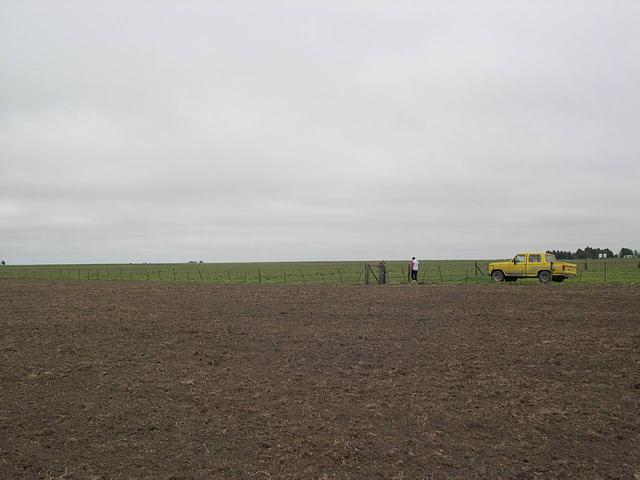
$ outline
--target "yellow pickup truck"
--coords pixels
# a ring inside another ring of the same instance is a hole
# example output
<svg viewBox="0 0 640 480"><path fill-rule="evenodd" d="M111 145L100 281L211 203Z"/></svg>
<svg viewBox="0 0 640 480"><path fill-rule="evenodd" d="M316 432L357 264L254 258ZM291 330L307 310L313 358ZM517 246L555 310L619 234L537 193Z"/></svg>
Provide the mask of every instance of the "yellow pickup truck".
<svg viewBox="0 0 640 480"><path fill-rule="evenodd" d="M535 253L519 253L512 259L508 261L491 263L489 265L488 272L492 279L497 282L508 281L515 281L519 278L537 278L543 283L547 283L551 281L561 282L568 278L576 276L577 270L577 265L573 263L557 261L553 254L537 252Z"/></svg>

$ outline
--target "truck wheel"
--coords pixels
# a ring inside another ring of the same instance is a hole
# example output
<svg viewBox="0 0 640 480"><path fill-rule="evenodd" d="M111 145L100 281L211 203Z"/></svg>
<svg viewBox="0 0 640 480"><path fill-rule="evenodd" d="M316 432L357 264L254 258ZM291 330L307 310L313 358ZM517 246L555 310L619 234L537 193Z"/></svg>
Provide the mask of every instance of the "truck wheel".
<svg viewBox="0 0 640 480"><path fill-rule="evenodd" d="M548 271L540 271L538 275L539 280L540 282L545 284L550 282L552 278L551 273Z"/></svg>
<svg viewBox="0 0 640 480"><path fill-rule="evenodd" d="M504 281L505 277L503 272L499 270L494 270L491 274L491 278L496 282L500 282Z"/></svg>
<svg viewBox="0 0 640 480"><path fill-rule="evenodd" d="M565 279L565 277L561 276L553 276L552 280L559 283L564 281Z"/></svg>

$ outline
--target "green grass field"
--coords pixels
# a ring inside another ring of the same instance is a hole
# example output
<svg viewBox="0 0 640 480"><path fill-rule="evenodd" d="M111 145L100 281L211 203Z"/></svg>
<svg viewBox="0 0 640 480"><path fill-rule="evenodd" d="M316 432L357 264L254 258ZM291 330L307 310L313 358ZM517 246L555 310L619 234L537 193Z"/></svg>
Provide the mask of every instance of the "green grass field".
<svg viewBox="0 0 640 480"><path fill-rule="evenodd" d="M135 281L216 283L320 284L364 284L364 261L345 261L341 262L277 262L265 263L137 264L55 265L7 265L0 268L0 279L74 280L95 281ZM492 283L486 273L489 260L478 260L477 264L482 273L475 268L476 262L472 260L422 260L419 278L420 283L435 284L483 284ZM578 277L563 284L574 283L640 283L640 258L580 261L575 261L578 265ZM407 261L387 261L387 268L390 284L403 284L407 280ZM536 283L537 279L524 279L517 283ZM377 275L376 262L371 262ZM371 275L370 281L375 284L375 279Z"/></svg>

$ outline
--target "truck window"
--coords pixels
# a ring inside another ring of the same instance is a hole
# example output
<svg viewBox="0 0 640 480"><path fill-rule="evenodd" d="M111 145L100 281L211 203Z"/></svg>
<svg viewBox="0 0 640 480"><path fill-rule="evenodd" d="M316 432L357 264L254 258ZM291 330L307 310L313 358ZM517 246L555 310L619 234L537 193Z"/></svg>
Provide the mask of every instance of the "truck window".
<svg viewBox="0 0 640 480"><path fill-rule="evenodd" d="M543 260L542 259L540 254L530 254L529 257L529 262L532 263L539 263Z"/></svg>
<svg viewBox="0 0 640 480"><path fill-rule="evenodd" d="M515 263L525 263L525 255L523 254L517 254L514 259Z"/></svg>
<svg viewBox="0 0 640 480"><path fill-rule="evenodd" d="M546 262L550 263L555 262L556 262L556 258L555 255L551 254L546 254Z"/></svg>

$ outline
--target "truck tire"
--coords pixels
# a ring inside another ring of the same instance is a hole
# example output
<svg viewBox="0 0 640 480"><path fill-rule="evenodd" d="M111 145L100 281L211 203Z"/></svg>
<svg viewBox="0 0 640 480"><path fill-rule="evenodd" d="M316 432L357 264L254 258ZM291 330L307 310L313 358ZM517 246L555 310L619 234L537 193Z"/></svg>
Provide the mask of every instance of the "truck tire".
<svg viewBox="0 0 640 480"><path fill-rule="evenodd" d="M503 272L500 270L493 270L491 274L491 278L496 282L500 282L504 281L505 277Z"/></svg>
<svg viewBox="0 0 640 480"><path fill-rule="evenodd" d="M544 284L548 283L552 280L552 276L550 272L544 270L539 272L538 277L540 282Z"/></svg>

